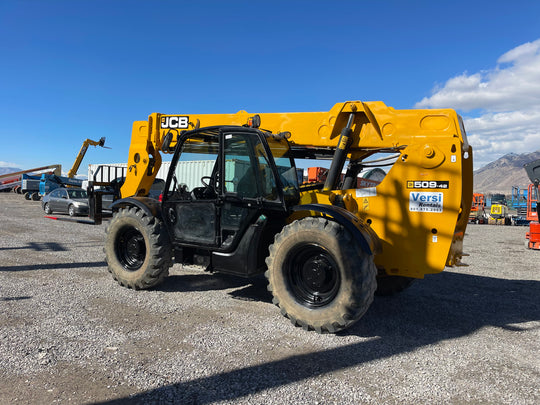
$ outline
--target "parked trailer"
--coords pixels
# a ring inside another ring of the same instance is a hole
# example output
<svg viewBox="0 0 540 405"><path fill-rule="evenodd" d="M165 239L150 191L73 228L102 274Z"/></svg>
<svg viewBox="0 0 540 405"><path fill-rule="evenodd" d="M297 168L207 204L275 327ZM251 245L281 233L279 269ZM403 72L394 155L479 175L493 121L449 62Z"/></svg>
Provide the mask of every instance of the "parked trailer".
<svg viewBox="0 0 540 405"><path fill-rule="evenodd" d="M0 190L12 190L17 192L20 194L22 191L22 175L25 174L32 173L35 175L41 172L48 171L49 173L53 173L57 175L61 175L61 165L56 164L34 168L6 174L0 176Z"/></svg>
<svg viewBox="0 0 540 405"><path fill-rule="evenodd" d="M11 191L15 189L15 187L20 187L21 182L20 178L20 174L15 176L9 177L4 177L0 182L0 191Z"/></svg>
<svg viewBox="0 0 540 405"><path fill-rule="evenodd" d="M47 193L59 187L81 187L82 183L82 180L60 176L50 173L44 173L40 175L36 175L22 174L22 181L21 190L26 200L31 200L38 201Z"/></svg>
<svg viewBox="0 0 540 405"><path fill-rule="evenodd" d="M36 201L40 200L39 190L40 176L27 174L22 174L21 192L26 200L32 200Z"/></svg>
<svg viewBox="0 0 540 405"><path fill-rule="evenodd" d="M60 187L82 187L83 180L79 179L71 178L63 176L57 176L53 174L42 174L40 179L39 186L39 195L43 196L53 190Z"/></svg>

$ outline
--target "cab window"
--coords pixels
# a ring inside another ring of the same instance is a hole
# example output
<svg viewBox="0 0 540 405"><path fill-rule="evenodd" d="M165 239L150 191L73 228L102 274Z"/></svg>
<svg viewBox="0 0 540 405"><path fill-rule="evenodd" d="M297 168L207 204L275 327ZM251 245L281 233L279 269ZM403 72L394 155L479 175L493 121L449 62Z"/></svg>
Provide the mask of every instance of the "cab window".
<svg viewBox="0 0 540 405"><path fill-rule="evenodd" d="M216 174L219 151L219 139L217 135L201 134L196 134L185 140L182 145L179 158L174 169L174 174L168 192L169 198L189 199L196 195L202 198L209 198L215 196L215 192L208 193L209 190L215 191L219 190L219 180Z"/></svg>
<svg viewBox="0 0 540 405"><path fill-rule="evenodd" d="M299 186L297 170L290 155L290 149L287 140L270 137L268 139L268 144L272 152L278 173L278 175L283 187L284 198L288 201L299 201Z"/></svg>
<svg viewBox="0 0 540 405"><path fill-rule="evenodd" d="M275 179L270 165L268 157L260 140L256 137L243 134L225 134L225 148L224 152L225 162L225 192L237 193L240 197L251 198L256 198L260 197L272 201L278 198Z"/></svg>

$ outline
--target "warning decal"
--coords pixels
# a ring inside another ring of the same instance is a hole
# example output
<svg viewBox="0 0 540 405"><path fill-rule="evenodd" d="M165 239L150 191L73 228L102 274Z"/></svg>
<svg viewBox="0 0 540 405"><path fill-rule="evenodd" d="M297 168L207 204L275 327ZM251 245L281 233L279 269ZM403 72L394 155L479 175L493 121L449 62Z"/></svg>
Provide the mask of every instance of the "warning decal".
<svg viewBox="0 0 540 405"><path fill-rule="evenodd" d="M370 187L368 188L362 188L356 189L356 198L360 198L371 197L377 196L377 191L376 187Z"/></svg>
<svg viewBox="0 0 540 405"><path fill-rule="evenodd" d="M422 212L443 213L443 193L439 192L411 192L409 200L409 211L414 212Z"/></svg>

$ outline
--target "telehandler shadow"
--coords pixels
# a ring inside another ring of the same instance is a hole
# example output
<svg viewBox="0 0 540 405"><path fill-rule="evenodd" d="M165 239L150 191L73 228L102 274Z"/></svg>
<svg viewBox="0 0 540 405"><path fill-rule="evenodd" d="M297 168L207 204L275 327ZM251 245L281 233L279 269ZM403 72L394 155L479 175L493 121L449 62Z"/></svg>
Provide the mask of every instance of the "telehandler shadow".
<svg viewBox="0 0 540 405"><path fill-rule="evenodd" d="M172 275L166 278L164 282L155 288L157 291L170 292L211 291L209 290L225 290L234 289L227 294L236 299L251 301L259 301L271 303L273 298L266 288L267 284L266 278L262 275L254 277L248 279L232 275L220 273L209 274L202 272L198 274Z"/></svg>
<svg viewBox="0 0 540 405"><path fill-rule="evenodd" d="M279 360L247 367L190 381L172 384L125 398L104 402L108 404L158 403L173 398L175 403L190 403L205 404L222 401L230 401L266 390L374 361L413 351L444 340L465 337L485 327L503 328L517 337L538 325L522 325L527 323L540 321L540 282L532 280L510 280L448 272L420 280L401 295L388 298L376 298L366 315L343 335L353 335L371 338L366 341L345 345L322 351L292 356ZM298 329L297 334L309 333Z"/></svg>
<svg viewBox="0 0 540 405"><path fill-rule="evenodd" d="M76 248L87 248L102 247L101 243L94 241L85 241L81 242L69 243L68 247L65 244L56 242L28 242L25 246L0 247L0 251L23 250L30 250L38 252L64 252L72 250Z"/></svg>
<svg viewBox="0 0 540 405"><path fill-rule="evenodd" d="M58 263L40 264L30 265L8 266L0 266L0 272L32 271L45 270L67 269L88 268L103 267L107 267L107 263L103 261L99 261L95 262L67 263Z"/></svg>
<svg viewBox="0 0 540 405"><path fill-rule="evenodd" d="M0 250L24 250L28 249L39 252L46 251L53 251L55 252L66 251L68 250L63 244L54 242L28 242L27 246L8 247L4 247L0 248Z"/></svg>

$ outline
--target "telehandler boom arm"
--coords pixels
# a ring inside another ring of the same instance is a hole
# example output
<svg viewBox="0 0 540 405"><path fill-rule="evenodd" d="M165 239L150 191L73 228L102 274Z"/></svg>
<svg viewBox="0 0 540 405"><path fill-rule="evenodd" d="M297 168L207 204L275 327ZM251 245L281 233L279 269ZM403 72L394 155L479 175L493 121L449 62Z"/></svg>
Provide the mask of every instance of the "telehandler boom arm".
<svg viewBox="0 0 540 405"><path fill-rule="evenodd" d="M104 147L105 137L101 137L99 141L94 141L90 139L86 139L83 144L72 166L67 175L68 178L72 178L76 175L82 161L90 145Z"/></svg>
<svg viewBox="0 0 540 405"><path fill-rule="evenodd" d="M352 161L370 155L375 151L383 149L396 150L407 145L424 143L426 145L424 153L426 159L438 160L434 151L430 149L430 144L442 139L455 139L460 145L460 149L467 153L469 147L461 120L454 110L449 109L431 110L396 110L380 102L365 102L355 101L335 104L329 112L259 113L261 127L274 133L290 132L289 142L295 147L303 148L307 157L332 157L335 148L347 149ZM154 113L149 116L148 121L135 121L133 126L128 163L128 174L122 190L122 197L137 195L145 195L156 175L161 163L161 150L165 135L171 130L177 131L217 125L248 125L254 115L242 110L234 114L199 114L169 115ZM346 125L352 113L354 117L347 143L338 143L341 131Z"/></svg>

